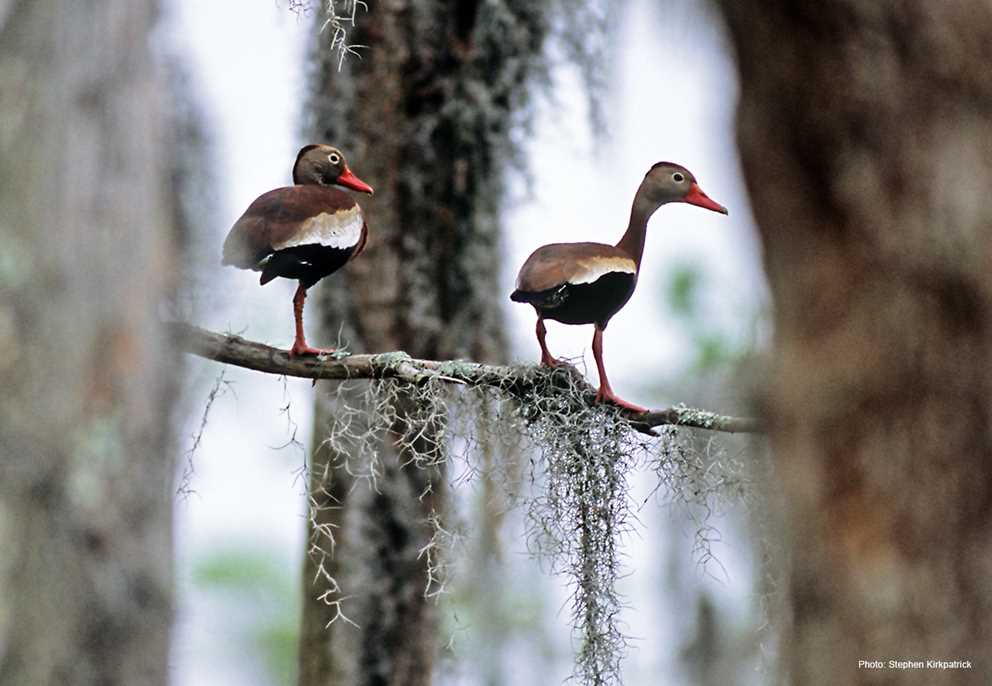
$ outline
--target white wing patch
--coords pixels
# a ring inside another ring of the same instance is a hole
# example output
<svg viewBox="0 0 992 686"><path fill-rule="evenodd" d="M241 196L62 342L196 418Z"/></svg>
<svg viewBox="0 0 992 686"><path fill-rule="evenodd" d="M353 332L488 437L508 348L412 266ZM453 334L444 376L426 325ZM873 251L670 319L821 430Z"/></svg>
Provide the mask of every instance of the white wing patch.
<svg viewBox="0 0 992 686"><path fill-rule="evenodd" d="M354 247L359 243L364 222L360 209L357 205L353 208L332 213L321 213L305 221L297 232L285 241L271 246L275 251L296 246L317 244L328 247L339 249L345 249Z"/></svg>
<svg viewBox="0 0 992 686"><path fill-rule="evenodd" d="M571 284L575 285L592 283L603 276L610 273L617 273L636 274L636 266L633 260L625 257L589 257L578 261L576 271L567 281Z"/></svg>

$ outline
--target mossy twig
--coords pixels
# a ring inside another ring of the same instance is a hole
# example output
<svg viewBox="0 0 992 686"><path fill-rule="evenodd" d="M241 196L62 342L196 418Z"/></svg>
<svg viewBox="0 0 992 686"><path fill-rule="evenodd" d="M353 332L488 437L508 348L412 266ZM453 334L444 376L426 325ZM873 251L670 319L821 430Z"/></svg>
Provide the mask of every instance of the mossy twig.
<svg viewBox="0 0 992 686"><path fill-rule="evenodd" d="M171 322L169 327L180 347L186 352L223 363L267 373L320 380L377 379L396 379L419 385L432 380L478 387L493 387L519 399L533 397L536 391L553 392L556 388L573 393L576 382L586 390L579 396L586 406L594 405L595 391L573 366L552 370L532 365L492 365L466 361L445 361L416 359L403 352L351 355L344 357L332 356L291 358L286 351L230 334L221 334L180 322ZM647 433L654 427L672 425L729 433L761 433L761 422L754 418L730 416L680 405L639 414L621 410L619 415L635 429Z"/></svg>

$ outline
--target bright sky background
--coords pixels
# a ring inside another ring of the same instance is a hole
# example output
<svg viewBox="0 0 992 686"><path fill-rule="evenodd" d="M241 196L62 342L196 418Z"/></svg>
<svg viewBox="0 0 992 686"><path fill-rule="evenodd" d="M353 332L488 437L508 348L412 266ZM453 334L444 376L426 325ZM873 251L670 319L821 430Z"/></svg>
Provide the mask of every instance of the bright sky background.
<svg viewBox="0 0 992 686"><path fill-rule="evenodd" d="M533 200L514 207L507 217L505 292L510 293L516 269L533 249L547 242L591 240L614 243L625 229L633 194L650 164L663 159L682 163L693 171L709 195L730 209L730 217L687 206L666 206L652 218L638 291L604 337L606 364L617 393L636 402L646 402L638 379L657 379L688 362L687 335L666 317L660 302L667 268L684 261L703 264L719 297L706 302L711 319L739 327L740 311L754 311L766 299L750 215L731 130L737 82L720 34L700 12L700 2L672 2L664 20L654 15L661 3L641 0L626 4L611 90L603 102L613 136L596 141L590 133L580 81L569 69L558 73L557 106L542 98L530 151ZM259 193L290 182L290 166L302 141L298 135L303 76L302 52L313 40L312 27L274 0L172 0L165 27L188 57L206 113L216 162L218 225L209 228L215 239L203 261L212 271L197 297L199 324L287 346L292 338L291 298L294 285L282 279L259 289L256 274L219 267L220 246L230 225ZM281 449L298 424L297 439L308 444L313 390L307 381L277 379L240 370L228 370L234 389L215 404L195 462L194 494L178 503L176 520L180 585L187 590L180 606L172 661L175 685L252 686L259 664L235 651L231 619L189 588L190 563L198 554L224 545L257 544L270 548L288 567L298 568L303 533L302 484L295 477L303 456L292 448ZM551 322L548 345L556 356L584 356L592 378L591 327L567 327ZM533 309L507 302L515 359L536 361L539 355L533 336ZM188 433L195 432L217 365L192 362ZM665 645L668 637L652 616L631 619L632 628L650 644ZM645 676L658 665L652 649L631 657L631 671ZM631 549L631 565L649 564L656 552L643 545ZM735 584L726 584L719 592L732 597ZM582 200L590 197L604 199L596 207ZM326 141L347 150L347 141ZM733 566L733 550L723 560ZM280 410L289 405L291 420Z"/></svg>

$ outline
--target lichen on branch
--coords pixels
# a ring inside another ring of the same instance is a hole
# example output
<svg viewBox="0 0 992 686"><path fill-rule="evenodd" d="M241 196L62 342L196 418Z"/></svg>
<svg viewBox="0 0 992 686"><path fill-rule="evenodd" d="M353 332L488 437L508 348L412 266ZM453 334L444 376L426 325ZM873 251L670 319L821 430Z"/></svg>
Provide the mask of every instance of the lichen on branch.
<svg viewBox="0 0 992 686"><path fill-rule="evenodd" d="M417 385L432 380L461 385L495 388L520 401L541 402L564 395L571 399L576 410L594 406L595 390L574 367L568 365L554 370L531 365L492 365L460 360L441 361L416 359L403 352L291 358L286 351L230 334L219 334L186 323L174 322L169 325L179 346L187 352L220 362L267 373L320 380L377 379L391 378ZM672 425L730 433L759 433L763 430L758 419L725 415L680 405L638 414L623 410L616 411L616 418L641 432L649 432L654 427Z"/></svg>

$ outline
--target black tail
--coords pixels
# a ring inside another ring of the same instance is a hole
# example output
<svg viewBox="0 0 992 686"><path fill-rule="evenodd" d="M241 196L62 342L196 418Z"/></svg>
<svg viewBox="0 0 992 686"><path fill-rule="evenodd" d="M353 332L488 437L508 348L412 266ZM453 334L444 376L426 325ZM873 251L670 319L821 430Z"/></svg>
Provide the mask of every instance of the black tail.
<svg viewBox="0 0 992 686"><path fill-rule="evenodd" d="M568 296L569 284L562 284L553 288L541 291L528 291L516 290L511 294L510 299L516 302L524 303L528 303L543 309L548 309L560 306Z"/></svg>

